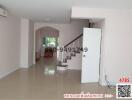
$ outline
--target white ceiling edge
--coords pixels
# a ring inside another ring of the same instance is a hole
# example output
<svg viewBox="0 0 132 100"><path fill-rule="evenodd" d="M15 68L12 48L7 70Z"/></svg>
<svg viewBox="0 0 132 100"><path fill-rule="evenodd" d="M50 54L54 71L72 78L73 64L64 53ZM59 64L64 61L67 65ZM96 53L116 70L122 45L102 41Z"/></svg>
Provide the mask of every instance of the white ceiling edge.
<svg viewBox="0 0 132 100"><path fill-rule="evenodd" d="M60 23L69 23L71 19L71 11L72 7L83 7L92 8L109 9L127 10L131 10L132 8L132 0L0 0L0 5L1 5L9 11L9 13L13 14L14 16L23 17L27 18L36 22Z"/></svg>

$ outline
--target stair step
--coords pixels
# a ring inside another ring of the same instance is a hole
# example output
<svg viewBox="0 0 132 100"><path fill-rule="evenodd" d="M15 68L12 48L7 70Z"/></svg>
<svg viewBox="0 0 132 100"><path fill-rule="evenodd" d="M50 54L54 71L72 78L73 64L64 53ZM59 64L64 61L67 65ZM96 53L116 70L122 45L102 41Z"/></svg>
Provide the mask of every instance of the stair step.
<svg viewBox="0 0 132 100"><path fill-rule="evenodd" d="M71 56L67 56L66 59L71 59Z"/></svg>
<svg viewBox="0 0 132 100"><path fill-rule="evenodd" d="M64 60L63 58L63 63L67 63L67 58L65 58Z"/></svg>
<svg viewBox="0 0 132 100"><path fill-rule="evenodd" d="M58 67L57 65L57 70L64 71L68 69L68 65L59 65Z"/></svg>
<svg viewBox="0 0 132 100"><path fill-rule="evenodd" d="M76 54L74 53L69 54L72 56L76 56Z"/></svg>
<svg viewBox="0 0 132 100"><path fill-rule="evenodd" d="M62 65L67 65L67 62L62 62Z"/></svg>
<svg viewBox="0 0 132 100"><path fill-rule="evenodd" d="M75 53L81 53L79 51L75 51Z"/></svg>

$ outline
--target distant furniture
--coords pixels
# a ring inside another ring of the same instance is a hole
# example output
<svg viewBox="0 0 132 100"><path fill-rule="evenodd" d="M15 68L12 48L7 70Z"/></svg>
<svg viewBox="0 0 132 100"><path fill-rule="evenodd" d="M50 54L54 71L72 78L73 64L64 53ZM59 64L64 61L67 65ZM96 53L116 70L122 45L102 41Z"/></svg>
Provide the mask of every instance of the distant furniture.
<svg viewBox="0 0 132 100"><path fill-rule="evenodd" d="M53 57L53 52L54 54L53 48L49 47L47 47L46 49L45 47L44 57Z"/></svg>
<svg viewBox="0 0 132 100"><path fill-rule="evenodd" d="M41 57L41 53L40 52L36 52L36 61L39 61Z"/></svg>

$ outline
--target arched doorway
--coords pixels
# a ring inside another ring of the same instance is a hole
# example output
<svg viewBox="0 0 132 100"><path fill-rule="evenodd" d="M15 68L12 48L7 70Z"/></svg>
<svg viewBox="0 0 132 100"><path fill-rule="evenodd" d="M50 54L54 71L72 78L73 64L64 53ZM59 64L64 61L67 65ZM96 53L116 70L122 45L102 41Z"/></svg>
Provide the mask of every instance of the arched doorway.
<svg viewBox="0 0 132 100"><path fill-rule="evenodd" d="M58 44L59 32L60 31L52 27L46 26L47 27L38 28L40 29L36 30L36 45L35 49L36 57L35 56L36 60L37 61L41 59L39 58L46 57L51 57L55 56L55 52L53 48L57 48Z"/></svg>

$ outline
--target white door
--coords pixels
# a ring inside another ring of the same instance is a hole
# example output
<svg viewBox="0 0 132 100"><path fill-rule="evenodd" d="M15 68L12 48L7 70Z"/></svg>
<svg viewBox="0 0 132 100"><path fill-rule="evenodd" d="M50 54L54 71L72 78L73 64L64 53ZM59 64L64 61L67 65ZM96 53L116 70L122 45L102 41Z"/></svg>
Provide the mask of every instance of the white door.
<svg viewBox="0 0 132 100"><path fill-rule="evenodd" d="M100 50L101 34L101 29L91 28L84 28L83 31L83 48L87 47L88 49L88 51L87 52L83 52L82 57L82 66L81 79L81 83L97 82L99 81L99 65L100 59L99 61L100 57Z"/></svg>

